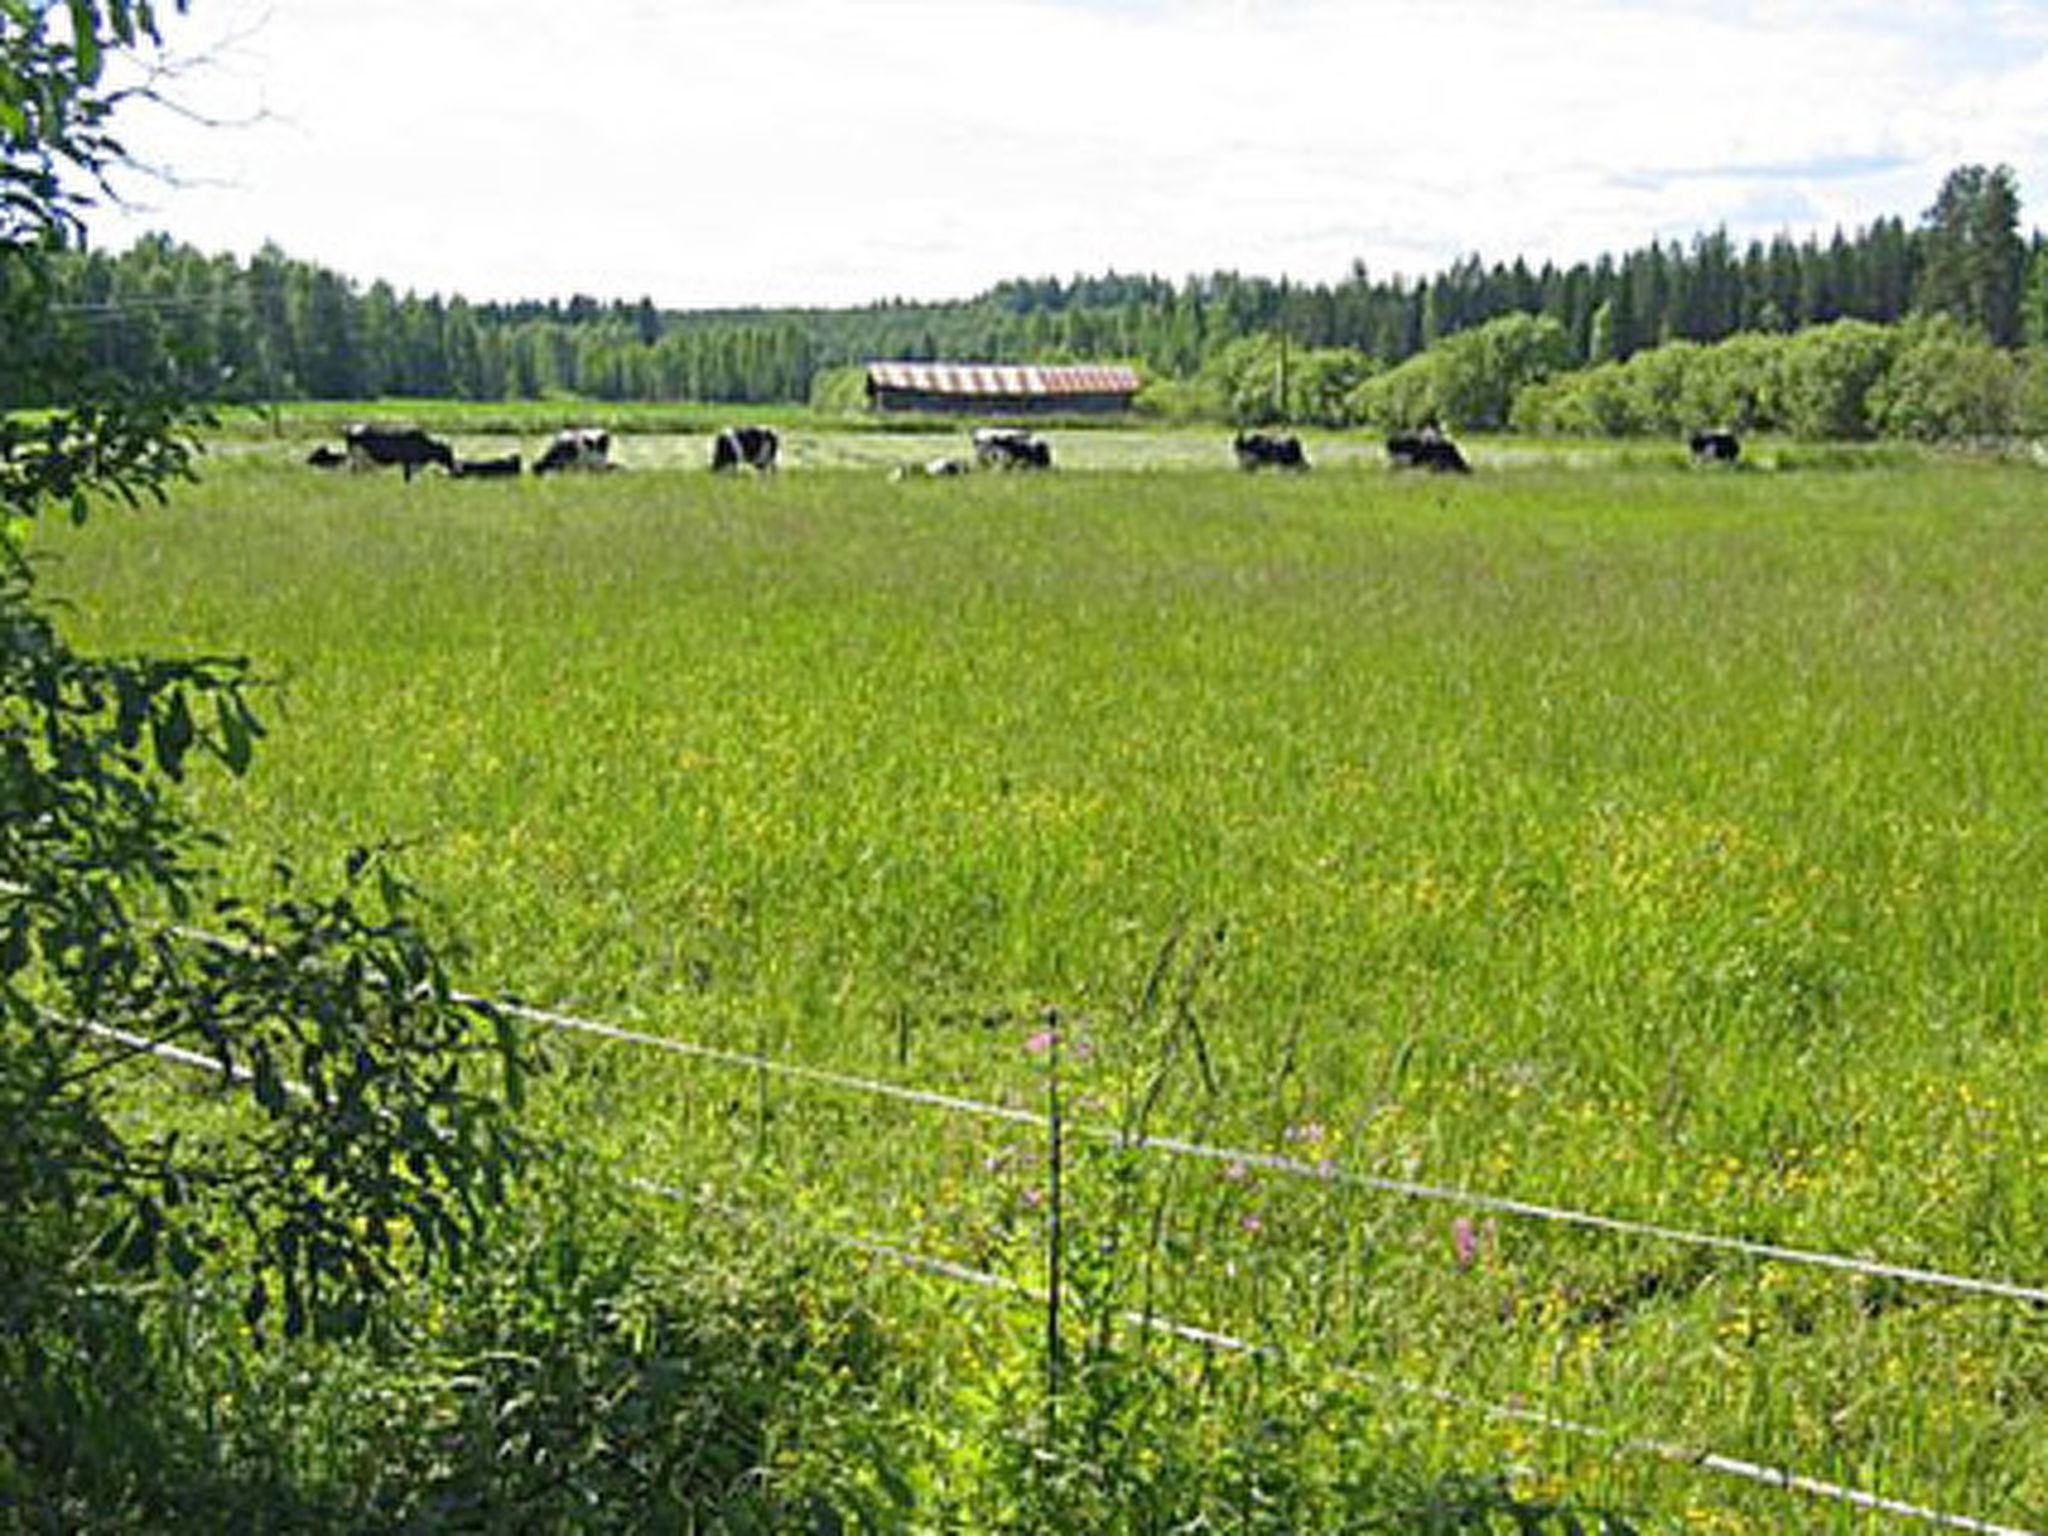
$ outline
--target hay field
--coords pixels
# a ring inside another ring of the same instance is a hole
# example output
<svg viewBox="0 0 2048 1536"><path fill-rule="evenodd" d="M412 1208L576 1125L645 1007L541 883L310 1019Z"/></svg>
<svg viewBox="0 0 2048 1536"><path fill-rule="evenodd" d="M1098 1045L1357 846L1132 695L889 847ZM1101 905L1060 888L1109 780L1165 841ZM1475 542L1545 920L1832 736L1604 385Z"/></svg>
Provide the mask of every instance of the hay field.
<svg viewBox="0 0 2048 1536"><path fill-rule="evenodd" d="M1297 480L1135 469L905 485L823 451L770 481L667 471L511 484L316 476L265 451L226 456L170 509L39 537L75 634L90 645L251 652L280 684L257 773L193 786L252 870L278 848L313 866L387 836L468 942L473 984L672 1036L1029 1108L1045 1102L1047 1020L1064 1028L1071 1113L1368 1174L1966 1276L2048 1280L2048 901L2048 527L2038 470L1966 464L1743 474L1532 465L1446 484L1345 464ZM1120 1234L1118 1294L1380 1375L2011 1521L2048 1512L2048 1335L2040 1306L1217 1163L1104 1155L1073 1170L1076 1229ZM639 1171L789 1193L829 1221L1030 1279L1037 1275L1044 1148L1017 1128L565 1042L556 1112ZM1567 1434L1390 1393L1388 1419L1458 1457L1681 1520L1805 1529L1816 1508Z"/></svg>

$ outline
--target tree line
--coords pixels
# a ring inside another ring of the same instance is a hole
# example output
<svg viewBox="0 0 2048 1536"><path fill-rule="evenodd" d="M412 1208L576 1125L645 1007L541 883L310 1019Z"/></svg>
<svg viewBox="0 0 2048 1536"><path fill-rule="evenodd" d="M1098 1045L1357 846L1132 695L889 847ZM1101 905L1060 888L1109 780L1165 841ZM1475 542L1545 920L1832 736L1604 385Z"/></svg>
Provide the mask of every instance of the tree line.
<svg viewBox="0 0 2048 1536"><path fill-rule="evenodd" d="M1932 441L2048 436L2048 347L2000 348L1951 314L1916 314L1895 325L1845 318L1786 334L1741 332L1714 342L1673 340L1622 359L1586 364L1575 358L1562 324L1547 315L1511 314L1459 333L1391 368L1375 370L1347 349L1289 350L1271 336L1252 336L1230 346L1192 380L1151 385L1155 404L1185 417L1399 431L1430 423L1454 429L1602 437L1679 436L1709 426L1821 440L1892 438Z"/></svg>
<svg viewBox="0 0 2048 1536"><path fill-rule="evenodd" d="M503 306L408 292L401 296L382 280L361 288L339 274L267 246L245 262L149 235L123 252L71 251L52 261L53 300L44 324L78 338L95 365L130 378L164 378L203 396L224 400L417 398L499 400L569 395L603 399L766 401L805 398L816 364L812 342L790 319L699 329L657 315L650 302L602 304L584 297L561 303ZM12 378L0 357L0 399L28 405L27 380Z"/></svg>
<svg viewBox="0 0 2048 1536"><path fill-rule="evenodd" d="M1174 282L1153 275L1011 279L970 300L937 304L893 300L855 308L663 311L650 300L483 303L360 284L267 246L245 262L149 236L125 251L69 250L52 261L50 324L78 334L99 366L133 378L166 378L221 401L382 398L808 401L844 366L878 358L1136 362L1166 400L1208 402L1255 338L1294 352L1325 398L1513 315L1546 320L1544 351L1563 369L1612 366L1675 343L1709 345L1742 335L1783 336L1851 320L1889 327L1916 315L1948 315L1995 348L2048 344L2048 241L2021 236L2019 187L2009 167L1956 169L1917 224L1886 216L1852 233L1737 243L1723 230L1566 266L1462 259L1427 279L1374 278L1361 262L1339 283L1309 284L1222 271ZM0 401L36 404L0 357ZM1310 404L1301 419L1340 421L1346 414Z"/></svg>

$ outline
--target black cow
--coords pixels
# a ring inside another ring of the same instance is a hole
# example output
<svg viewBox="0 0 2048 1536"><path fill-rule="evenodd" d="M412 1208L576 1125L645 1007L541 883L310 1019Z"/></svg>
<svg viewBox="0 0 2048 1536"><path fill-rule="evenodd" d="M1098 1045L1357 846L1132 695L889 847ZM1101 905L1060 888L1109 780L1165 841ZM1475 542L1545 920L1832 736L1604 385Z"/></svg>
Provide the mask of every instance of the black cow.
<svg viewBox="0 0 2048 1536"><path fill-rule="evenodd" d="M1734 432L1724 429L1707 429L1693 432L1688 440L1693 463L1703 465L1733 465L1739 460L1741 450L1739 440Z"/></svg>
<svg viewBox="0 0 2048 1536"><path fill-rule="evenodd" d="M321 444L311 451L305 462L312 467L327 470L339 469L349 463L348 454L327 444Z"/></svg>
<svg viewBox="0 0 2048 1536"><path fill-rule="evenodd" d="M1005 470L1048 469L1053 465L1050 446L1023 428L975 428L971 435L977 467Z"/></svg>
<svg viewBox="0 0 2048 1536"><path fill-rule="evenodd" d="M570 428L559 431L535 462L533 471L536 476L566 470L601 472L613 468L609 459L610 434L602 428Z"/></svg>
<svg viewBox="0 0 2048 1536"><path fill-rule="evenodd" d="M452 474L455 469L455 457L448 445L430 437L419 429L385 429L356 424L346 430L345 439L350 463L359 468L401 466L408 483L416 470L430 463L436 463Z"/></svg>
<svg viewBox="0 0 2048 1536"><path fill-rule="evenodd" d="M1275 435L1263 433L1240 433L1233 439L1233 448L1239 467L1249 473L1265 467L1299 471L1308 469L1309 465L1298 437L1291 435Z"/></svg>
<svg viewBox="0 0 2048 1536"><path fill-rule="evenodd" d="M764 426L742 426L722 429L713 442L711 469L716 472L724 472L746 466L761 472L772 472L776 467L780 441L772 429Z"/></svg>
<svg viewBox="0 0 2048 1536"><path fill-rule="evenodd" d="M1470 466L1454 443L1432 425L1427 425L1417 432L1395 434L1386 440L1386 449L1394 468L1424 468L1439 473L1470 473Z"/></svg>
<svg viewBox="0 0 2048 1536"><path fill-rule="evenodd" d="M515 478L521 473L521 457L515 453L497 458L480 460L458 460L454 474L461 478Z"/></svg>

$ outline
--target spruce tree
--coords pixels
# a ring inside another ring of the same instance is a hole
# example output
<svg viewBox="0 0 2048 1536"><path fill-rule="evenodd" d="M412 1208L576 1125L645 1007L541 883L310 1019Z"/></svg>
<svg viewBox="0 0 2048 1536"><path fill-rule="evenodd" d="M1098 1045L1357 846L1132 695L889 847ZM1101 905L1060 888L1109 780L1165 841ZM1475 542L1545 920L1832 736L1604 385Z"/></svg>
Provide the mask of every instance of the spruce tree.
<svg viewBox="0 0 2048 1536"><path fill-rule="evenodd" d="M1982 330L1996 345L2012 346L2020 339L2020 298L2027 261L2026 246L2018 232L2020 203L2014 172L2004 165L1990 171L1977 164L1952 170L1922 221L1923 263L1914 305L1922 313L1945 313Z"/></svg>

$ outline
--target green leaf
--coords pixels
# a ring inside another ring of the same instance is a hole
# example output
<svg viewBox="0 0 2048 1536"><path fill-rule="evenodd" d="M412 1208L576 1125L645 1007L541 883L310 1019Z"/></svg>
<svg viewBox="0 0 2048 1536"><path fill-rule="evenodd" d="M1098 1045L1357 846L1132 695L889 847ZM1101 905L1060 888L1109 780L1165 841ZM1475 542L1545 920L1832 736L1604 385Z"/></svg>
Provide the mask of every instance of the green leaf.
<svg viewBox="0 0 2048 1536"><path fill-rule="evenodd" d="M11 915L3 936L0 936L0 974L11 975L25 968L30 960L30 946L28 918L26 912L18 911Z"/></svg>
<svg viewBox="0 0 2048 1536"><path fill-rule="evenodd" d="M152 722L152 741L157 764L173 780L182 780L183 762L194 738L194 726L186 699L182 691L172 695L169 707Z"/></svg>
<svg viewBox="0 0 2048 1536"><path fill-rule="evenodd" d="M253 1055L251 1089L259 1104L273 1116L283 1116L288 1106L287 1094L275 1068L268 1050L259 1048Z"/></svg>
<svg viewBox="0 0 2048 1536"><path fill-rule="evenodd" d="M253 754L253 743L248 712L241 702L221 693L215 699L223 762L239 778L250 766Z"/></svg>
<svg viewBox="0 0 2048 1536"><path fill-rule="evenodd" d="M160 1217L152 1204L144 1203L134 1214L128 1223L117 1253L117 1262L127 1267L137 1269L147 1268L154 1264L160 1227Z"/></svg>
<svg viewBox="0 0 2048 1536"><path fill-rule="evenodd" d="M504 1078L507 1103L515 1112L523 1110L525 1103L525 1072L520 1047L520 1033L508 1016L494 1009L490 1015L495 1026L496 1040Z"/></svg>
<svg viewBox="0 0 2048 1536"><path fill-rule="evenodd" d="M101 52L98 34L99 18L97 5L90 0L70 0L69 6L74 32L74 45L79 78L85 85L94 83L100 78Z"/></svg>
<svg viewBox="0 0 2048 1536"><path fill-rule="evenodd" d="M112 679L117 697L116 736L122 746L131 747L138 741L142 725L147 716L147 697L137 673L129 669L123 668L115 672Z"/></svg>

